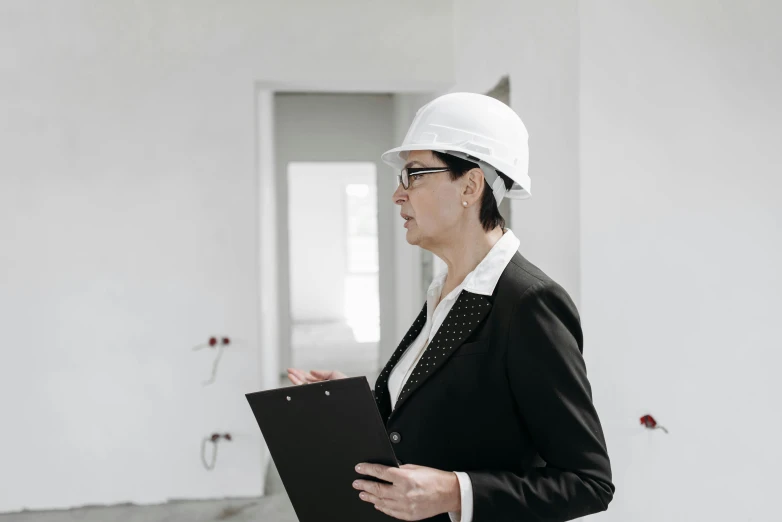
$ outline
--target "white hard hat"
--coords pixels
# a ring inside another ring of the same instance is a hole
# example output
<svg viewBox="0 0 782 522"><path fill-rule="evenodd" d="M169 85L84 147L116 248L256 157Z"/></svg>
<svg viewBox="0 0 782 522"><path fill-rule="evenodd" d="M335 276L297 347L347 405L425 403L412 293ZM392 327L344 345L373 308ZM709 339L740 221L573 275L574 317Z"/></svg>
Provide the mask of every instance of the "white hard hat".
<svg viewBox="0 0 782 522"><path fill-rule="evenodd" d="M486 179L493 191L498 204L502 198L525 199L531 196L531 181L528 174L529 155L527 130L519 116L507 105L489 96L473 93L451 93L439 97L420 108L412 122L402 145L386 152L380 157L384 162L400 170L404 166L409 151L420 150L431 150L454 155L477 163L484 171ZM494 171L499 171L515 182L507 192L503 180Z"/></svg>

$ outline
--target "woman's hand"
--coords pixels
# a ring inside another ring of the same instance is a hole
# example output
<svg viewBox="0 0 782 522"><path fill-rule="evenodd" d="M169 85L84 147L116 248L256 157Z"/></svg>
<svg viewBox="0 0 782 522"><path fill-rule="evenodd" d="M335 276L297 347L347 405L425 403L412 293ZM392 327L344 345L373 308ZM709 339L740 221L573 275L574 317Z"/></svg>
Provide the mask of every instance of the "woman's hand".
<svg viewBox="0 0 782 522"><path fill-rule="evenodd" d="M347 376L339 371L319 370L312 370L308 372L294 368L288 368L288 377L291 382L296 385L332 380L335 380L347 378Z"/></svg>
<svg viewBox="0 0 782 522"><path fill-rule="evenodd" d="M360 474L372 476L393 484L384 484L368 480L356 480L353 484L354 488L361 491L359 495L364 501L373 503L377 509L397 519L415 521L435 516L442 513L461 511L461 498L458 478L454 473L426 467L408 464L403 465L398 468L375 464L361 463L355 468Z"/></svg>

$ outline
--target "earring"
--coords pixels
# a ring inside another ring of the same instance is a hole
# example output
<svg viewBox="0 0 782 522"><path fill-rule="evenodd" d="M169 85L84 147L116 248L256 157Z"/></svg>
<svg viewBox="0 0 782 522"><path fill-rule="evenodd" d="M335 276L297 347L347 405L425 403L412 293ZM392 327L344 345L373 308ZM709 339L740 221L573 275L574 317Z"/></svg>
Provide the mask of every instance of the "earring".
<svg viewBox="0 0 782 522"><path fill-rule="evenodd" d="M462 202L463 206L464 206L466 207L468 203L465 201Z"/></svg>

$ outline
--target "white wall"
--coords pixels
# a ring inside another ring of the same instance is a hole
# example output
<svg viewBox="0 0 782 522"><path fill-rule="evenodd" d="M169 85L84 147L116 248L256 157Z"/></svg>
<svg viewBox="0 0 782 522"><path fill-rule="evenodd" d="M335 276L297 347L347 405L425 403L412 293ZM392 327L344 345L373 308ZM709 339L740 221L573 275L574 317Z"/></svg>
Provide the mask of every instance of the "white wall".
<svg viewBox="0 0 782 522"><path fill-rule="evenodd" d="M582 298L586 345L596 397L605 426L618 490L614 502L601 520L688 521L780 520L777 502L782 453L779 444L782 422L778 413L782 387L775 371L782 365L778 326L782 310L782 240L778 229L782 220L782 163L779 153L782 131L782 37L778 29L782 6L774 2L702 2L580 2L581 40ZM649 412L671 432L642 430L638 419Z"/></svg>
<svg viewBox="0 0 782 522"><path fill-rule="evenodd" d="M513 228L522 239L522 252L565 286L581 309L585 335L585 357L613 462L617 494L608 512L593 518L609 520L773 520L774 486L781 458L776 439L781 427L775 400L782 392L770 374L780 362L773 324L780 311L782 245L777 232L782 215L777 199L782 183L777 149L782 133L780 38L775 28L781 11L774 3L649 2L639 5L620 2L455 1L455 85L450 90L488 91L504 73L510 75L512 105L530 130L532 199L513 203ZM638 418L651 412L672 431L670 435L641 428Z"/></svg>
<svg viewBox="0 0 782 522"><path fill-rule="evenodd" d="M580 304L579 255L578 99L578 16L576 3L572 0L534 1L530 0L454 0L455 84L450 91L489 92L505 74L509 76L511 106L520 115L530 134L530 174L532 181L532 198L511 201L511 228L521 241L520 252L565 287L576 303Z"/></svg>
<svg viewBox="0 0 782 522"><path fill-rule="evenodd" d="M255 82L306 83L321 88L419 90L450 81L450 1L367 3L361 1L216 4L190 1L111 3L11 0L0 5L0 223L0 312L6 358L0 369L3 421L0 444L6 450L0 482L0 511L123 502L159 502L170 498L254 495L262 491L262 440L242 394L274 385L260 364L255 342L258 331L258 236L255 169ZM191 346L212 335L230 335L245 342L224 357L216 385L201 387L211 368L207 352L191 353ZM200 439L214 430L234 432L238 439L221 449L216 471L207 474L199 462ZM400 24L399 11L416 12Z"/></svg>

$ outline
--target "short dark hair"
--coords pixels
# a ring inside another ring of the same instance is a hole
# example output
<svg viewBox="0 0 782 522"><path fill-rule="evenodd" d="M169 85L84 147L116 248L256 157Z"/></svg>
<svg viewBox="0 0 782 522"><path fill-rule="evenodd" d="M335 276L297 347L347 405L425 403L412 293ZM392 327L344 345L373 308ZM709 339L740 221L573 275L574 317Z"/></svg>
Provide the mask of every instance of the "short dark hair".
<svg viewBox="0 0 782 522"><path fill-rule="evenodd" d="M482 227L488 232L499 226L504 229L506 225L505 220L500 213L492 189L486 181L485 184L480 208L479 217ZM481 168L478 164L473 162L450 154L432 151L435 156L449 168L450 177L452 181L460 178L470 170L476 168ZM513 181L497 170L497 173L504 181L507 190L513 186Z"/></svg>

